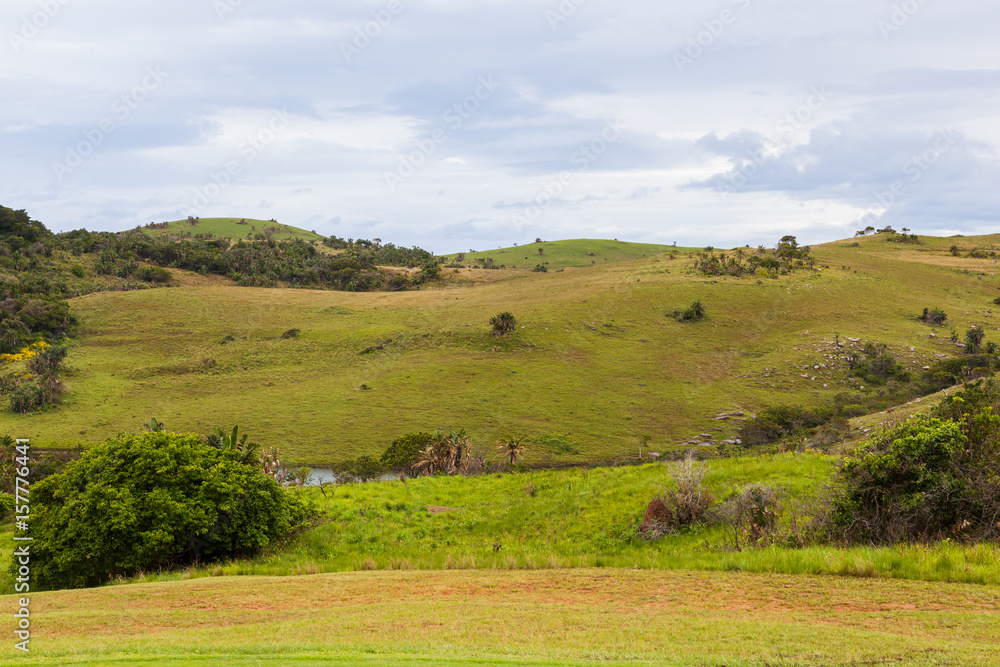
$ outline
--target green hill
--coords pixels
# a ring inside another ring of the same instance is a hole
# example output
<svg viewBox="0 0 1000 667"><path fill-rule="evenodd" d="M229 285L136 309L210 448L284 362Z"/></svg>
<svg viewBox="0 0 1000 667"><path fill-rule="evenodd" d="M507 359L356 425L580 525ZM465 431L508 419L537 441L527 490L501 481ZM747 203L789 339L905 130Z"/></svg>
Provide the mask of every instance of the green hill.
<svg viewBox="0 0 1000 667"><path fill-rule="evenodd" d="M818 271L802 271L772 279L713 277L692 273L690 255L660 255L544 274L512 269L488 272L491 281L470 283L446 268L443 281L416 291L369 293L249 288L180 278L185 286L123 293L90 294L70 301L82 331L70 354L66 401L57 410L29 416L4 415L6 428L43 446L98 442L120 430L134 430L155 416L172 430L205 432L212 427L237 424L263 445L278 445L289 460L317 464L364 454L376 455L402 433L438 428L465 428L483 448L510 434L527 436L535 464L565 464L634 458L640 449L662 451L733 438L741 418L722 413L751 413L771 404L825 405L842 393L857 401L883 390L848 377L846 362L833 341L882 342L912 372L962 351L947 339L951 328L962 334L974 323L987 329L987 340L999 340L991 308L1000 291L994 255L1000 236L954 239L921 238L919 245L893 243L881 236L815 246ZM509 341L490 336L488 318L507 309L518 318L518 333ZM670 313L699 299L708 309L706 321L681 324ZM945 309L950 321L936 330L916 318L927 307ZM281 338L290 329L300 329L299 337Z"/></svg>
<svg viewBox="0 0 1000 667"><path fill-rule="evenodd" d="M173 221L164 223L153 223L157 226L146 226L142 228L144 232L152 236L166 236L184 234L202 234L209 233L217 237L243 238L256 233L268 235L276 240L300 238L307 241L320 240L326 237L314 232L279 223L273 220L268 221L244 218L201 218L194 221L190 219Z"/></svg>
<svg viewBox="0 0 1000 667"><path fill-rule="evenodd" d="M542 263L551 269L570 267L579 267L639 259L667 253L687 253L695 250L691 248L678 248L674 246L623 242L615 240L578 239L549 242L540 242L488 251L471 251L467 253L455 253L444 256L448 262L455 262L469 266L476 266L477 262L491 259L494 265L510 268L531 268Z"/></svg>

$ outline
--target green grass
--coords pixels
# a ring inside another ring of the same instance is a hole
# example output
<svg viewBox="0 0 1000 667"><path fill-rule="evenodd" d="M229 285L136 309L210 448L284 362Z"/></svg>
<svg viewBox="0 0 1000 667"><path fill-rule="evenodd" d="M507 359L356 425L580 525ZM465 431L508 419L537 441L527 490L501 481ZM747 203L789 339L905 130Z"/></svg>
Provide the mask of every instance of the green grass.
<svg viewBox="0 0 1000 667"><path fill-rule="evenodd" d="M461 262L464 266L474 267L476 260L492 258L496 266L504 265L509 269L531 269L540 264L546 264L549 270L570 267L581 267L646 258L669 253L686 254L696 250L691 248L678 248L674 246L625 242L613 240L578 239L536 243L494 250L449 254L444 257L450 262L457 261L460 254L464 256ZM544 252L539 254L539 248Z"/></svg>
<svg viewBox="0 0 1000 667"><path fill-rule="evenodd" d="M32 596L33 629L32 654L16 656L10 638L0 650L2 664L37 665L356 665L626 665L831 666L867 664L920 665L993 665L1000 645L997 589L956 584L859 580L738 573L658 572L630 570L523 571L369 572L282 578L212 579L36 594ZM13 601L7 596L1 603L10 610Z"/></svg>
<svg viewBox="0 0 1000 667"><path fill-rule="evenodd" d="M181 233L201 234L210 233L217 237L227 237L237 239L246 238L249 233L264 233L265 229L277 227L279 229L271 235L276 240L284 240L298 238L308 241L321 240L326 237L314 232L275 222L245 218L201 218L197 225L192 225L186 220L170 221L168 227L163 229L143 228L144 233L153 236L164 236ZM248 224L237 224L242 220Z"/></svg>
<svg viewBox="0 0 1000 667"><path fill-rule="evenodd" d="M287 460L316 465L362 454L379 455L392 440L415 429L464 428L485 448L509 434L528 436L531 465L556 465L637 458L641 437L650 436L646 451L670 451L703 432L721 439L735 435L737 424L713 419L721 411L753 411L770 404L818 405L859 384L848 382L842 362L828 359L834 335L886 342L904 365L913 370L960 351L946 340L951 327L962 332L975 322L988 328L987 340L998 339L991 304L1000 289L994 261L951 257L947 251L954 239L927 239L916 247L870 238L815 247L821 271L799 273L776 280L712 279L689 273L689 259L662 255L544 274L489 270L492 282L448 283L420 291L363 294L306 290L242 288L192 279L180 287L125 293L92 294L70 302L82 322L80 339L70 349L66 402L56 410L29 416L4 415L5 430L43 446L96 443L122 430L136 430L155 416L171 430L201 432L237 424L261 445L280 447ZM509 342L490 336L488 318L504 310L514 312L520 327ZM697 300L707 305L708 319L681 325L668 314ZM915 318L926 307L942 307L951 320L935 330ZM958 239L964 247L990 247L1000 236ZM301 329L299 339L280 339L282 331Z"/></svg>
<svg viewBox="0 0 1000 667"><path fill-rule="evenodd" d="M1000 550L995 546L942 545L844 549L822 546L797 549L774 547L737 551L721 526L701 527L650 542L636 533L648 501L673 484L664 463L614 468L552 470L473 477L441 477L355 485L305 492L323 513L323 521L285 547L262 557L142 578L148 582L223 575L293 575L372 569L538 569L594 567L657 569L681 569L890 578L1000 585ZM804 510L830 479L836 458L817 454L787 454L710 461L706 484L719 502L745 484L762 481L784 490L787 515Z"/></svg>

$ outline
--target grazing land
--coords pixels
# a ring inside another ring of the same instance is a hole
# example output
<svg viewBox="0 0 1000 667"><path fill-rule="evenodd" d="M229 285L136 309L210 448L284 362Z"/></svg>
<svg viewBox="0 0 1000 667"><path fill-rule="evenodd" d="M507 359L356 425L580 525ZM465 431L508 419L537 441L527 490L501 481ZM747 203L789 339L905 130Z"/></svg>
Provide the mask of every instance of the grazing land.
<svg viewBox="0 0 1000 667"><path fill-rule="evenodd" d="M822 405L844 392L864 397L880 390L849 377L842 361L834 360L836 340L884 342L903 366L914 373L942 358L962 355L948 334L979 324L991 339L998 338L993 301L1000 293L995 259L967 257L970 251L997 247L1000 236L953 239L922 238L919 245L892 243L880 236L813 247L817 268L771 279L714 277L692 272L690 254L666 254L539 274L526 269L443 269L443 279L415 291L365 293L237 287L222 279L173 270L178 287L85 295L70 302L82 325L67 362L65 402L59 409L41 414L4 416L11 428L43 446L93 444L123 430L134 430L155 416L172 430L201 432L235 423L260 442L278 446L291 461L318 465L364 454L378 456L390 441L410 431L457 428L488 446L501 436L524 435L533 449L529 464L552 465L635 459L643 442L647 450L665 452L734 438L739 422L718 417L724 413L753 412L772 404ZM506 340L490 335L489 317L510 310L518 320L517 333ZM679 323L671 313L698 300L706 306L708 317L701 322ZM924 308L942 308L950 319L941 327L917 320ZM301 330L297 338L280 338L290 329Z"/></svg>

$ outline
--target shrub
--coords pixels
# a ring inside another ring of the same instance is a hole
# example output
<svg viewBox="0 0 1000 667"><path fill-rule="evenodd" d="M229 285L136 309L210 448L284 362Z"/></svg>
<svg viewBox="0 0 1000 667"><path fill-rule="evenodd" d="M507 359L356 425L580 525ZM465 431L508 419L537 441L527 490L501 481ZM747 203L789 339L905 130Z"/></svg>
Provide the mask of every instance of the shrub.
<svg viewBox="0 0 1000 667"><path fill-rule="evenodd" d="M546 273L548 272L548 267L543 264L537 264L532 270L533 272Z"/></svg>
<svg viewBox="0 0 1000 667"><path fill-rule="evenodd" d="M697 462L689 454L685 459L671 464L670 473L677 487L666 491L652 500L647 507L645 518L639 530L644 536L651 539L675 532L678 528L690 526L712 519L710 509L715 497L704 487L703 481L708 468L703 462Z"/></svg>
<svg viewBox="0 0 1000 667"><path fill-rule="evenodd" d="M975 354L980 352L985 336L985 332L982 328L972 327L965 333L965 351L969 354Z"/></svg>
<svg viewBox="0 0 1000 667"><path fill-rule="evenodd" d="M490 324L492 328L492 335L500 337L505 337L516 332L516 319L511 313L506 311L495 316L490 319Z"/></svg>
<svg viewBox="0 0 1000 667"><path fill-rule="evenodd" d="M145 267L139 270L138 275L141 280L154 283L166 283L170 281L172 277L169 271L161 267Z"/></svg>
<svg viewBox="0 0 1000 667"><path fill-rule="evenodd" d="M233 452L225 452L205 444L199 435L152 432L135 435L122 434L84 452L80 460L69 463L63 471L36 484L32 489L33 580L46 588L69 588L98 585L119 576L131 576L143 571L164 570L193 563L253 555L281 539L304 521L307 514L300 500L284 490L255 465L240 463Z"/></svg>
<svg viewBox="0 0 1000 667"><path fill-rule="evenodd" d="M875 544L889 544L904 541L935 538L948 532L966 518L962 508L967 505L967 486L956 466L968 444L968 439L956 421L919 416L896 428L877 435L863 445L855 455L845 458L837 473L843 492L834 500L832 512L833 523L847 540Z"/></svg>
<svg viewBox="0 0 1000 667"><path fill-rule="evenodd" d="M298 337L301 332L298 328L295 328L288 330L281 334L281 339L290 339Z"/></svg>
<svg viewBox="0 0 1000 667"><path fill-rule="evenodd" d="M700 300L693 303L687 308L683 310L678 309L673 311L673 317L680 322L690 322L702 320L706 317L707 312L705 307Z"/></svg>
<svg viewBox="0 0 1000 667"><path fill-rule="evenodd" d="M722 513L736 549L740 549L741 545L757 545L770 540L776 531L781 513L780 500L781 494L770 486L760 483L753 483L741 489L725 503Z"/></svg>
<svg viewBox="0 0 1000 667"><path fill-rule="evenodd" d="M919 319L930 324L941 326L947 319L947 314L941 308L934 308L932 309L924 308L922 316Z"/></svg>
<svg viewBox="0 0 1000 667"><path fill-rule="evenodd" d="M380 464L389 469L408 471L420 460L420 455L430 444L434 437L431 433L423 432L413 432L405 435L393 441L379 459Z"/></svg>
<svg viewBox="0 0 1000 667"><path fill-rule="evenodd" d="M83 266L79 264L74 264L71 268L71 273L75 276L79 278L83 278L86 274L85 270Z"/></svg>

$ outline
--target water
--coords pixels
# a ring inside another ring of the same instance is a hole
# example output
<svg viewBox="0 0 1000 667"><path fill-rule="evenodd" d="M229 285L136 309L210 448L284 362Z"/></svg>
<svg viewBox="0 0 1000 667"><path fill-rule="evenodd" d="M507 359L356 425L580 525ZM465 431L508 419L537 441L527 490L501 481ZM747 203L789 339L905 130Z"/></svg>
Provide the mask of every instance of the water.
<svg viewBox="0 0 1000 667"><path fill-rule="evenodd" d="M331 468L310 468L311 476L308 486L319 486L324 483L337 483L337 477ZM392 481L398 479L398 475L394 473L388 473L372 480L372 482Z"/></svg>

